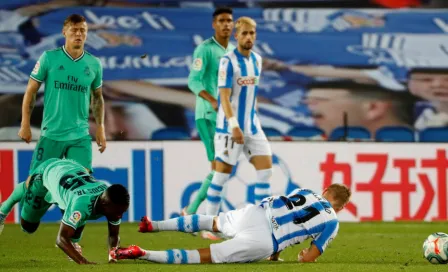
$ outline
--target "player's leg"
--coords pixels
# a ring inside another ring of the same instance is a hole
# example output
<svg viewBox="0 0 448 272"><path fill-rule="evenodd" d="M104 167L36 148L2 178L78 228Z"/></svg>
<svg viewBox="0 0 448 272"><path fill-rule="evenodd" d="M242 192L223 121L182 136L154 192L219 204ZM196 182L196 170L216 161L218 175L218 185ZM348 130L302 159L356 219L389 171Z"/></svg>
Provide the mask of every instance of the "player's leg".
<svg viewBox="0 0 448 272"><path fill-rule="evenodd" d="M144 233L148 232L171 231L176 231L190 233L197 232L203 230L212 231L217 230L215 220L216 216L200 215L195 214L161 221L150 221L147 216L143 217L139 226L139 231Z"/></svg>
<svg viewBox="0 0 448 272"><path fill-rule="evenodd" d="M110 255L114 259L118 260L127 259L136 259L145 260L157 263L176 264L192 264L207 263L211 263L211 252L210 248L194 250L173 249L162 251L156 251L146 250L134 245L126 248L111 249Z"/></svg>
<svg viewBox="0 0 448 272"><path fill-rule="evenodd" d="M25 187L26 181L19 183L14 189L12 193L5 201L0 204L0 226L2 223L2 221L4 221L6 217L10 212L16 203L20 202L24 195L26 190L26 185ZM1 234L1 229L0 232Z"/></svg>
<svg viewBox="0 0 448 272"><path fill-rule="evenodd" d="M88 136L75 140L66 142L66 150L65 155L64 153L65 158L73 160L79 163L92 172L92 147L91 138L89 134Z"/></svg>
<svg viewBox="0 0 448 272"><path fill-rule="evenodd" d="M271 192L269 180L273 173L272 166L272 154L271 149L269 143L263 133L259 132L260 135L258 135L247 137L247 141L244 150L245 154L248 159L254 166L256 170L257 179L255 185L255 202L258 203L263 199L267 197L271 196Z"/></svg>
<svg viewBox="0 0 448 272"><path fill-rule="evenodd" d="M45 196L49 191L44 187L42 182L41 175L33 175L30 179L27 185L26 192L22 207L21 214L21 224L22 230L30 234L35 232L40 224L40 220L46 212L51 205L51 204L45 201Z"/></svg>
<svg viewBox="0 0 448 272"><path fill-rule="evenodd" d="M206 179L202 182L201 186L196 196L192 202L188 206L185 211L182 215L191 214L196 214L197 210L200 205L205 199L207 195L207 191L211 183L212 179L214 175L215 166L214 157L215 159L214 138L215 132L216 122L210 120L204 119L197 119L196 122L196 126L201 139L206 149L208 161L212 162L211 163L211 172L207 175Z"/></svg>
<svg viewBox="0 0 448 272"><path fill-rule="evenodd" d="M33 173L43 162L50 158L58 158L62 157L63 152L60 147L60 143L51 140L45 137L40 137L38 142L34 151L29 173ZM0 210L0 226L2 223L5 219L16 203L17 205L25 195L25 182L20 182L15 188L12 193L5 201L1 203Z"/></svg>
<svg viewBox="0 0 448 272"><path fill-rule="evenodd" d="M278 246L272 237L272 231L264 209L262 207L253 205L248 205L244 208L236 211L228 215L220 216L217 221L217 228L222 232L231 235L234 231L234 238L217 244L210 245L211 253L211 258L213 263L242 263L253 262L265 259L272 255L278 250Z"/></svg>
<svg viewBox="0 0 448 272"><path fill-rule="evenodd" d="M220 207L221 201L221 195L223 188L224 184L230 177L231 172L238 159L240 155L243 150L243 145L238 144L232 141L230 134L216 133L214 141L215 145L216 170L214 175L210 186L207 191L206 210L206 215L217 215Z"/></svg>
<svg viewBox="0 0 448 272"><path fill-rule="evenodd" d="M35 172L36 169L44 162L49 159L53 158L57 158L62 159L65 151L64 142L56 141L50 139L43 136L41 136L37 143L33 153L32 159L29 172L30 175Z"/></svg>
<svg viewBox="0 0 448 272"><path fill-rule="evenodd" d="M278 247L272 238L272 233L264 209L258 206L249 205L244 208L226 213L221 213L219 217L215 218L215 231L220 231L234 238L218 244L213 244L209 248L194 250L173 249L165 251L158 251L144 250L137 246L131 246L127 248L122 248L114 250L111 254L115 259L140 259L158 263L184 264L191 263L241 263L257 261L267 258L276 252Z"/></svg>

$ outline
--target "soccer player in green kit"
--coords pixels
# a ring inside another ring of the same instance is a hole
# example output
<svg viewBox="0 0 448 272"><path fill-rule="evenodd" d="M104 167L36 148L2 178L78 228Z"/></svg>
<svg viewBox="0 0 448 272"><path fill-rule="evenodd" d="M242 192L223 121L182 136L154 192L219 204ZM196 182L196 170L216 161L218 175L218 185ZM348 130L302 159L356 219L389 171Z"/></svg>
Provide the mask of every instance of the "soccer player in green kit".
<svg viewBox="0 0 448 272"><path fill-rule="evenodd" d="M219 62L223 55L235 49L233 45L229 43L233 28L233 14L232 9L224 7L214 10L212 26L215 31L214 36L206 40L195 49L193 58L193 62L188 80L188 85L191 91L197 96L195 116L197 129L201 139L205 146L208 159L211 163L212 170L203 182L195 199L182 212L183 215L196 213L199 206L205 199L207 194L207 190L213 177L215 166L214 138L216 122L216 111L218 107L217 97L218 97L217 89Z"/></svg>
<svg viewBox="0 0 448 272"><path fill-rule="evenodd" d="M95 180L84 166L72 160L52 158L45 161L30 173L30 177L26 181L24 198L22 198L21 223L22 230L28 233L34 233L40 224L40 220L51 205L55 204L65 211L57 237L56 244L73 260L79 264L93 264L81 255L73 245L80 240L87 220L95 220L105 216L108 221L109 241L109 249L119 246L119 231L122 215L128 210L130 197L126 188L119 184L109 186L102 182ZM108 261L113 261L110 256Z"/></svg>
<svg viewBox="0 0 448 272"><path fill-rule="evenodd" d="M42 82L45 82L44 101L44 109L41 136L35 148L30 168L30 173L34 171L40 164L51 158L66 158L75 160L92 172L92 159L91 140L88 122L90 101L92 100L93 112L98 128L95 139L100 147L100 153L106 149L106 141L104 127L104 100L102 94L102 67L99 59L84 50L84 44L86 40L88 28L85 18L81 15L73 14L65 19L62 32L65 37L65 45L57 49L45 51L36 64L30 76L22 107L22 122L18 136L28 143L31 141L30 118L36 99L36 94ZM12 208L22 197L25 192L25 185L23 181L14 190L10 197L0 205L0 226Z"/></svg>

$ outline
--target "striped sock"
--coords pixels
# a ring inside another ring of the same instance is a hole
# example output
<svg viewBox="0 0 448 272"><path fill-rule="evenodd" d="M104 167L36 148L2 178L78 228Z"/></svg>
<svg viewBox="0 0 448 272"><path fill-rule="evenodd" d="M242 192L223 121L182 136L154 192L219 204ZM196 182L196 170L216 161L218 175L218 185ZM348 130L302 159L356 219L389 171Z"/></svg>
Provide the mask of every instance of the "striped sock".
<svg viewBox="0 0 448 272"><path fill-rule="evenodd" d="M257 204L261 202L261 200L267 197L271 196L271 191L270 187L269 180L272 175L272 169L263 169L265 170L260 170L256 171L257 173L257 182L255 185L255 193L254 191L255 197L255 201Z"/></svg>
<svg viewBox="0 0 448 272"><path fill-rule="evenodd" d="M212 182L207 192L206 207L206 213L207 215L216 216L218 213L220 207L221 201L221 191L222 193L224 183L229 179L230 175L231 174L225 173L215 172L214 176L213 177Z"/></svg>
<svg viewBox="0 0 448 272"><path fill-rule="evenodd" d="M176 264L196 264L200 263L200 255L198 250L193 250L171 249L173 250L161 251L145 251L145 255L139 258L153 262L159 263Z"/></svg>
<svg viewBox="0 0 448 272"><path fill-rule="evenodd" d="M177 231L189 233L197 232L203 230L213 231L213 216L201 215L194 214L196 215L190 215L171 219L162 221L152 221L152 226L153 224L154 231Z"/></svg>

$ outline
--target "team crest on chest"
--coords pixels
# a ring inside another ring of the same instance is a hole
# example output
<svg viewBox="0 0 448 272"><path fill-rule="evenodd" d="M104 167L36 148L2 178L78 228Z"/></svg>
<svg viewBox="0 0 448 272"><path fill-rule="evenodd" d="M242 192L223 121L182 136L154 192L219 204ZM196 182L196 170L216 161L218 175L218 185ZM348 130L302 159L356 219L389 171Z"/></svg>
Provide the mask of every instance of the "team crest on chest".
<svg viewBox="0 0 448 272"><path fill-rule="evenodd" d="M87 65L84 70L85 75L89 76L91 72L90 71L89 67Z"/></svg>

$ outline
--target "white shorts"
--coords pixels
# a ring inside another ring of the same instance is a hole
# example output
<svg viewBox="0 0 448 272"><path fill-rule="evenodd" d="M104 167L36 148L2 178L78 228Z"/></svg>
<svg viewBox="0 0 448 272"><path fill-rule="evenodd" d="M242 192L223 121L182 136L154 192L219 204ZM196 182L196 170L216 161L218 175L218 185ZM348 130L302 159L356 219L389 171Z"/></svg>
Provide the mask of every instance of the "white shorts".
<svg viewBox="0 0 448 272"><path fill-rule="evenodd" d="M238 159L243 151L246 157L250 161L251 157L256 156L272 156L270 145L264 133L260 130L257 134L248 136L244 135L244 144L242 145L236 143L232 141L231 134L220 133L216 133L214 137L215 155L215 159L226 163L232 165L236 165Z"/></svg>
<svg viewBox="0 0 448 272"><path fill-rule="evenodd" d="M259 261L267 258L274 253L274 245L272 233L265 211L262 207L250 204L241 209L219 214L217 227L220 232L229 237L233 238L220 243L210 245L212 262L215 263L242 263Z"/></svg>

